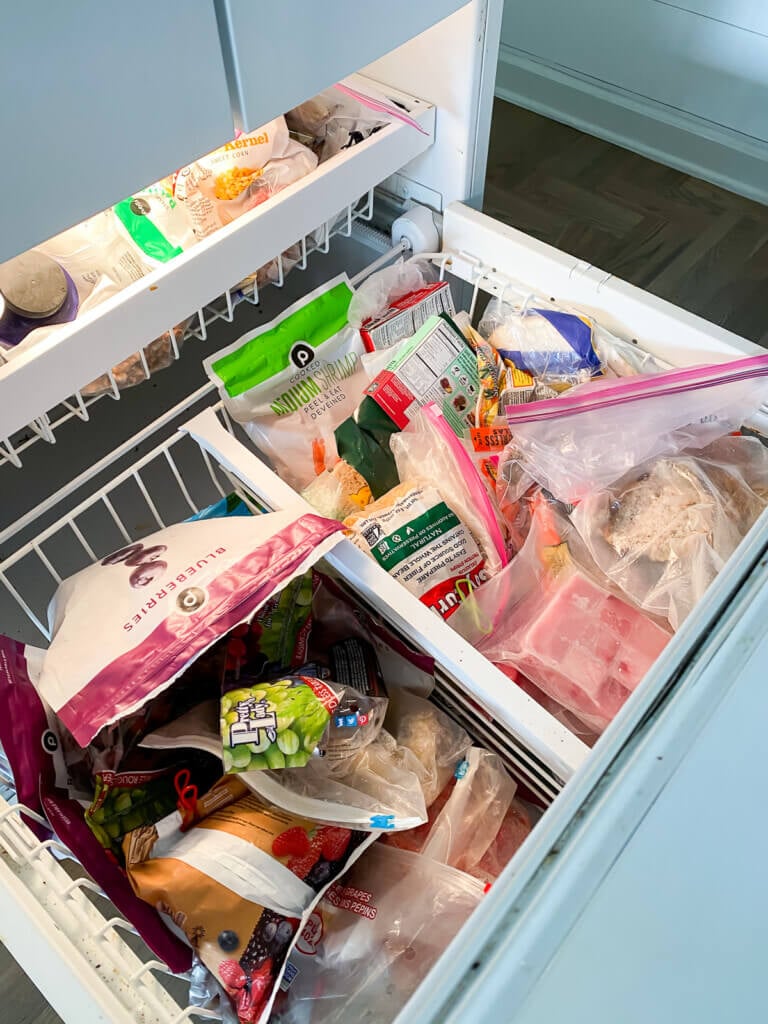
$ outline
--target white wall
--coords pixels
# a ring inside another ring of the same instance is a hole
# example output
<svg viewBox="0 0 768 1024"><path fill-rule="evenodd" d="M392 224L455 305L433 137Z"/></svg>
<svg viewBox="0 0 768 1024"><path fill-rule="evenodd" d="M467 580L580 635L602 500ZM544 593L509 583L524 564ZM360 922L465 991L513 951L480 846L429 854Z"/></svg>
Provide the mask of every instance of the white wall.
<svg viewBox="0 0 768 1024"><path fill-rule="evenodd" d="M497 85L497 95L764 202L768 202L768 0L506 0Z"/></svg>

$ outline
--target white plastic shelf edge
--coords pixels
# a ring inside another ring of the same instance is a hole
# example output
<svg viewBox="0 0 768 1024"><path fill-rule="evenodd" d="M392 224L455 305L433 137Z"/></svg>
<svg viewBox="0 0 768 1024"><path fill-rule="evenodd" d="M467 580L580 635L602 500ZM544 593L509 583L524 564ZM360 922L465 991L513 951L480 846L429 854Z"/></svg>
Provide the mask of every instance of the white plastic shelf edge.
<svg viewBox="0 0 768 1024"><path fill-rule="evenodd" d="M0 438L9 437L88 383L182 321L333 216L432 145L435 111L430 104L408 97L409 113L425 132L396 121L351 149L344 151L258 207L116 295L91 312L18 355L0 369ZM348 80L364 91L366 80L354 75ZM389 94L393 91L373 84L374 89Z"/></svg>

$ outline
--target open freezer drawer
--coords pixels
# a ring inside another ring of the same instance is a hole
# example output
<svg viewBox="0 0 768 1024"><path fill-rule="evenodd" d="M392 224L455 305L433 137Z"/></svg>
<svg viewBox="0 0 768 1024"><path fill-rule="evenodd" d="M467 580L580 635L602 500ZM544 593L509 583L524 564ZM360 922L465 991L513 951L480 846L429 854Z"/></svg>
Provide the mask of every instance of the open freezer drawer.
<svg viewBox="0 0 768 1024"><path fill-rule="evenodd" d="M591 752L360 552L344 541L328 559L364 604L376 610L406 638L437 658L437 699L468 725L481 742L501 752L511 770L552 806L452 946L403 1012L403 1020L445 1020L451 1000L457 1002L483 964L491 968L513 916L525 905L528 920L537 920L531 882L564 842L575 858L591 854L585 836L568 833L588 795L599 790L609 769L656 707L663 706L701 641L739 587L763 545L757 526ZM141 1019L167 1021L187 1019L189 1012L167 1004L154 975L159 965L121 962L120 919L93 919L86 883L71 884L45 844L39 844L12 807L0 810L0 869L3 885L4 919L15 925L2 937L44 993L68 1020L80 1019L83 1006L113 1021ZM501 293L510 277L552 297L595 310L608 325L673 362L714 361L753 351L755 347L458 204L445 212L444 251L438 258L446 272L469 284L473 304L482 291ZM55 581L40 554L58 531L74 534L81 562L105 542L76 536L80 515L127 482L141 489L152 462L164 467L166 482L150 489L150 510L158 523L175 521L230 488L244 486L274 508L297 502L299 498L240 441L232 436L209 407L214 397L206 387L175 412L186 417L200 404L204 410L180 433L106 483L79 479L61 494L62 518L3 559L0 574L6 597L42 620L42 609ZM13 573L24 575L23 558L37 559L47 573L46 590L28 599ZM129 537L147 533L145 515L121 522ZM51 975L34 951L50 944L58 967ZM175 457L185 450L197 464L196 472ZM122 983L110 988L109 975L117 969ZM592 844L603 839L598 816ZM462 1019L476 1019L471 1002ZM128 441L117 454L126 457L132 444ZM466 975L456 971L457 962L467 964ZM160 497L176 511L162 511ZM104 941L116 947L104 954ZM109 464L96 467L108 474Z"/></svg>

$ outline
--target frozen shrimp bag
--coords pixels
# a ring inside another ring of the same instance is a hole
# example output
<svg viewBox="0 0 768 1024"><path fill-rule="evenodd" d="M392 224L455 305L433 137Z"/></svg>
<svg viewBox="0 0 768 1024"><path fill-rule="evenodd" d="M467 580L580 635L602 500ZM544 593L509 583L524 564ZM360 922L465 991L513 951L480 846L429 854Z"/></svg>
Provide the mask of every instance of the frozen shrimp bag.
<svg viewBox="0 0 768 1024"><path fill-rule="evenodd" d="M272 1014L275 1024L337 1024L354 1020L393 1020L483 898L484 886L477 879L413 853L376 844L365 852L344 877L328 890L307 922L292 951Z"/></svg>
<svg viewBox="0 0 768 1024"><path fill-rule="evenodd" d="M691 449L643 463L609 486L587 495L574 511L572 519L596 563L632 602L653 614L666 618L675 630L682 623L765 507L768 500L768 452L758 439L728 435L699 450Z"/></svg>
<svg viewBox="0 0 768 1024"><path fill-rule="evenodd" d="M374 835L317 824L274 808L251 793L224 807L214 810L185 833L179 830L177 816L134 831L123 842L129 879L137 896L170 917L230 996L241 1024L266 1022L293 945L306 926L317 902L329 885L341 875L373 840Z"/></svg>
<svg viewBox="0 0 768 1024"><path fill-rule="evenodd" d="M522 550L509 566L465 602L451 625L502 669L514 668L597 733L602 732L643 678L670 639L668 631L635 607L613 594L572 527L541 497L535 505L532 528Z"/></svg>
<svg viewBox="0 0 768 1024"><path fill-rule="evenodd" d="M162 691L223 635L251 618L263 604L318 560L340 537L340 525L314 515L279 512L260 516L208 519L176 524L125 546L60 583L48 609L52 639L43 661L38 685L41 694L81 746L86 746L102 727L137 710ZM94 609L99 609L99 643L93 643Z"/></svg>
<svg viewBox="0 0 768 1024"><path fill-rule="evenodd" d="M174 181L174 196L186 210L196 238L204 238L266 200L283 188L307 174L317 165L317 157L306 147L290 138L285 119L282 115L253 132L240 134L235 139L178 171Z"/></svg>
<svg viewBox="0 0 768 1024"><path fill-rule="evenodd" d="M207 374L218 386L229 415L242 424L257 448L268 457L281 477L299 492L310 485L316 477L334 468L339 459L334 434L336 427L352 414L368 382L360 361L364 350L359 333L346 322L353 290L344 274L303 297L273 321L203 361Z"/></svg>
<svg viewBox="0 0 768 1024"><path fill-rule="evenodd" d="M507 412L507 421L528 473L559 500L572 503L580 500L592 491L605 488L642 463L689 448L700 448L740 427L757 410L768 395L768 354L715 365L701 366L621 379L605 379L574 389L552 402L536 402Z"/></svg>

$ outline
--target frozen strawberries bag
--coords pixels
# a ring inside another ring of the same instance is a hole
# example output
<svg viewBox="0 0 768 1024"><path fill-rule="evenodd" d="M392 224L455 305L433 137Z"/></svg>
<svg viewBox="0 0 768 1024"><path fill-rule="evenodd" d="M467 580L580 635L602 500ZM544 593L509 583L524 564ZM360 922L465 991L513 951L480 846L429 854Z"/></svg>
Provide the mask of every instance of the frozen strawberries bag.
<svg viewBox="0 0 768 1024"><path fill-rule="evenodd" d="M211 814L187 832L180 832L176 815L153 826L136 829L124 842L129 878L136 894L151 905L161 908L185 934L201 959L227 991L243 1024L267 1021L289 955L323 893L373 841L374 835L323 825L288 814L250 794Z"/></svg>

